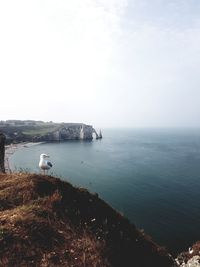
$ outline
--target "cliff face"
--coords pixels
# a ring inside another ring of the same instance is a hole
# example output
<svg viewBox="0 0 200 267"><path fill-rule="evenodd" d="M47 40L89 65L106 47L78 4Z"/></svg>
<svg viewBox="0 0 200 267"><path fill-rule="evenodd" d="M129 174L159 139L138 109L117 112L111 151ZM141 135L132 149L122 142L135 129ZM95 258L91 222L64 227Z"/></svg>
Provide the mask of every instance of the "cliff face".
<svg viewBox="0 0 200 267"><path fill-rule="evenodd" d="M165 249L156 244L143 232L141 232L125 218L108 205L96 195L90 194L87 190L79 188L74 188L71 184L52 177L33 174L25 174L19 173L10 175L0 174L0 266L39 266L43 267L48 266L101 267L169 267L176 266L175 262Z"/></svg>
<svg viewBox="0 0 200 267"><path fill-rule="evenodd" d="M51 133L49 133L47 139L50 141L55 141L74 140L92 140L93 138L93 133L95 133L95 131L93 127L88 125L82 124L63 124L62 126L55 131Z"/></svg>
<svg viewBox="0 0 200 267"><path fill-rule="evenodd" d="M5 154L5 137L1 132L0 135L0 172L5 172L4 160Z"/></svg>

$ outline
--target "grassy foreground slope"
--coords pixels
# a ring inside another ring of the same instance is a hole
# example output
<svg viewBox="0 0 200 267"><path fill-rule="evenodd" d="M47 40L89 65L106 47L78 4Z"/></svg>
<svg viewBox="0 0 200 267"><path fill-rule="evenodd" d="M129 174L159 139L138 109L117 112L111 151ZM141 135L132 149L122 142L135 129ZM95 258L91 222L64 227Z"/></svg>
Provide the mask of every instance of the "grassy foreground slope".
<svg viewBox="0 0 200 267"><path fill-rule="evenodd" d="M91 194L87 190L74 187L70 184L53 177L34 174L25 174L19 173L10 175L6 174L0 174L0 266L54 266L87 267L168 267L176 266L174 261L164 248L159 247L148 236L136 229L134 225L99 198L97 194Z"/></svg>

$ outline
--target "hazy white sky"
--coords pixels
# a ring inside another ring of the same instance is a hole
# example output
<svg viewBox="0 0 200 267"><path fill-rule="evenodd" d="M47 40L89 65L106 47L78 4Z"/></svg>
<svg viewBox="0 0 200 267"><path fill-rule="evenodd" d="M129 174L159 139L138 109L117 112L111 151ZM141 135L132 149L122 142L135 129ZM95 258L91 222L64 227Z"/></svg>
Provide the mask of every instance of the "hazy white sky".
<svg viewBox="0 0 200 267"><path fill-rule="evenodd" d="M48 121L84 122L99 127L200 127L200 4L200 0L72 0L0 0L0 86L1 92L0 119L36 119Z"/></svg>

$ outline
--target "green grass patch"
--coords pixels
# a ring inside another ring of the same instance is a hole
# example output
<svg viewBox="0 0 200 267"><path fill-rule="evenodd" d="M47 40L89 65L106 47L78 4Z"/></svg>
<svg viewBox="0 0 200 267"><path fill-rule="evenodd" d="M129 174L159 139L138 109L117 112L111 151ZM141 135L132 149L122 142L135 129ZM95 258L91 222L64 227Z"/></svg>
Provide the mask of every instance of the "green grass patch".
<svg viewBox="0 0 200 267"><path fill-rule="evenodd" d="M60 126L60 124L48 124L46 125L36 126L29 128L31 129L26 129L24 132L23 130L23 134L31 136L38 135L44 135L57 130Z"/></svg>

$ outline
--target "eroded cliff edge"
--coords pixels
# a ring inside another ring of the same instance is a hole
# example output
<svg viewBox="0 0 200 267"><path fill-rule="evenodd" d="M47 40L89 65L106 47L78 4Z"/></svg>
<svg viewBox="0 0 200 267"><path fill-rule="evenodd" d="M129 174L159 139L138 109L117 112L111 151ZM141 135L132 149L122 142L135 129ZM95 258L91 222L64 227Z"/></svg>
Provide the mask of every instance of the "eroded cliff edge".
<svg viewBox="0 0 200 267"><path fill-rule="evenodd" d="M113 209L95 194L91 194L87 190L80 188L75 188L70 184L53 177L34 174L27 174L20 173L16 174L0 174L0 266L44 266L109 267L131 267L135 266L140 267L171 267L176 265L173 259L164 248L157 245L145 233L140 231L124 217Z"/></svg>

